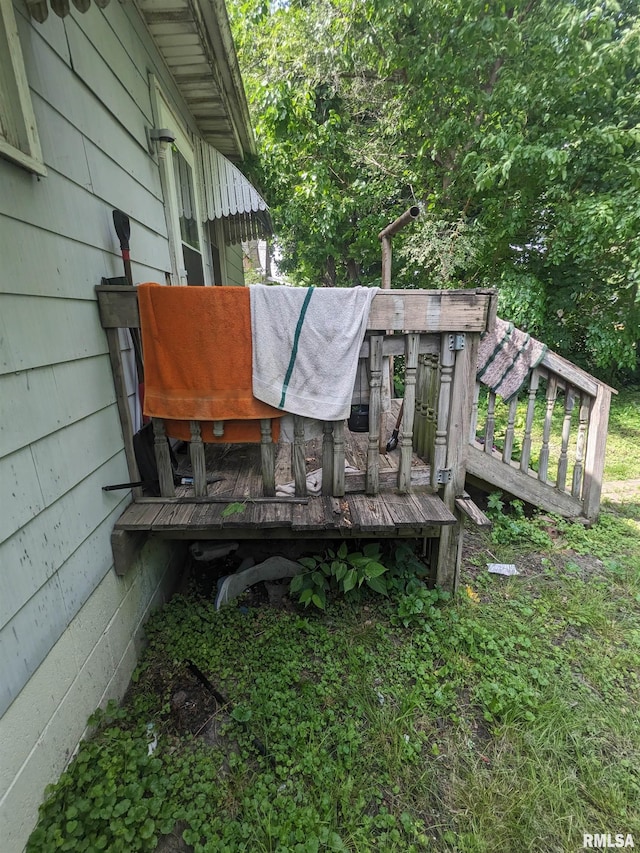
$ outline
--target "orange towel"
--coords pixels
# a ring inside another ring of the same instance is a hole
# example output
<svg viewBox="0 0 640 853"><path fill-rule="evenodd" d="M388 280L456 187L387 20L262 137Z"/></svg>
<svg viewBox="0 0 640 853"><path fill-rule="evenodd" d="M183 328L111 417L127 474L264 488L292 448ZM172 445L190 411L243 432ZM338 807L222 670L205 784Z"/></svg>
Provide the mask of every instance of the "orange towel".
<svg viewBox="0 0 640 853"><path fill-rule="evenodd" d="M260 418L280 418L282 412L256 399L252 393L252 351L249 289L242 287L171 287L148 283L137 286L144 359L145 380L144 415L164 419L169 436L190 440L189 420L202 421L202 437L207 442L231 442L260 441ZM213 436L213 421L225 421L224 435L219 439Z"/></svg>

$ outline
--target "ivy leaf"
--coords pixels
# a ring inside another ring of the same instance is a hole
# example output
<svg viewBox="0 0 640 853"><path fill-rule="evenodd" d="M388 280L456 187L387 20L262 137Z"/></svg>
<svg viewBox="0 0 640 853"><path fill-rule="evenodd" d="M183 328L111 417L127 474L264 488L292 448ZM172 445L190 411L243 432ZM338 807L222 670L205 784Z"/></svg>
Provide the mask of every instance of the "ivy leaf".
<svg viewBox="0 0 640 853"><path fill-rule="evenodd" d="M229 504L222 510L221 515L223 517L227 517L244 512L246 508L246 503L234 502Z"/></svg>

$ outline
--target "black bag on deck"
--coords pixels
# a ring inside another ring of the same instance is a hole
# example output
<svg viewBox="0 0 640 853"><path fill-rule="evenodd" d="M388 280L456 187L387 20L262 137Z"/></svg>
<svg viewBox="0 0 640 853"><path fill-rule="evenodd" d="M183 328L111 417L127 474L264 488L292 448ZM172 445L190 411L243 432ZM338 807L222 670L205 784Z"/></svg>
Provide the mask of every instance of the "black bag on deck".
<svg viewBox="0 0 640 853"><path fill-rule="evenodd" d="M155 439L152 422L147 422L133 437L133 444L135 456L142 483L154 496L160 496L159 477L154 448ZM170 442L167 437L172 470L175 479L177 468L177 461Z"/></svg>
<svg viewBox="0 0 640 853"><path fill-rule="evenodd" d="M104 491L109 491L132 488L140 486L144 488L153 496L160 496L159 477L154 448L155 439L152 422L148 422L133 437L133 446L136 462L141 479L136 482L124 483L102 487ZM178 479L177 471L178 462L168 437L166 440L168 445L174 484Z"/></svg>

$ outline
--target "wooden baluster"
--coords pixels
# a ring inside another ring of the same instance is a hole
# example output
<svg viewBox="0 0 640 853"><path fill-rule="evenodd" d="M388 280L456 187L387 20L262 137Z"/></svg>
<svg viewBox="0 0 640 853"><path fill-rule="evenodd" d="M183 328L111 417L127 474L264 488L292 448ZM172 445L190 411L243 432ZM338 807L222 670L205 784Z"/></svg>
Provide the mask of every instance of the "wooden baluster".
<svg viewBox="0 0 640 853"><path fill-rule="evenodd" d="M381 393L383 354L383 335L375 335L370 337L370 375L369 384L370 388L369 411L369 432L366 479L366 493L370 495L377 494L379 489L379 456ZM336 437L334 431L334 442Z"/></svg>
<svg viewBox="0 0 640 853"><path fill-rule="evenodd" d="M322 494L326 496L332 495L333 489L333 454L334 450L333 439L333 423L326 420L323 424L322 465Z"/></svg>
<svg viewBox="0 0 640 853"><path fill-rule="evenodd" d="M484 452L491 454L493 450L494 437L495 431L495 414L496 396L493 391L489 391L488 398L487 414L485 426Z"/></svg>
<svg viewBox="0 0 640 853"><path fill-rule="evenodd" d="M570 436L572 415L575 399L575 389L568 384L565 391L565 402L560 455L558 463L557 473L556 488L561 491L565 491L568 465L568 448Z"/></svg>
<svg viewBox="0 0 640 853"><path fill-rule="evenodd" d="M431 466L431 485L435 488L439 488L438 477L439 471L446 468L448 432L449 415L451 400L451 392L453 369L455 361L455 352L449 348L449 334L441 334L440 376L433 460ZM458 441L458 437L454 435L453 440Z"/></svg>
<svg viewBox="0 0 640 853"><path fill-rule="evenodd" d="M540 375L538 371L535 370L530 373L528 399L520 467L521 472L528 472L531 454L532 436L532 430L535 412L535 401L538 388Z"/></svg>
<svg viewBox="0 0 640 853"><path fill-rule="evenodd" d="M333 428L334 441L333 454L333 497L342 497L345 493L345 450L344 421L333 421Z"/></svg>
<svg viewBox="0 0 640 853"><path fill-rule="evenodd" d="M200 422L193 420L190 423L191 440L190 443L190 456L193 474L194 494L197 498L207 496L206 470L205 452L201 432Z"/></svg>
<svg viewBox="0 0 640 853"><path fill-rule="evenodd" d="M400 452L400 460L398 474L398 490L402 493L409 492L411 487L411 467L413 448L413 422L415 414L416 382L419 343L420 335L415 333L410 333L405 336L405 382L403 415L401 427L402 433Z"/></svg>
<svg viewBox="0 0 640 853"><path fill-rule="evenodd" d="M295 484L295 492L296 496L307 496L306 474L304 432L304 418L298 415L294 415L294 441L292 447L292 466Z"/></svg>
<svg viewBox="0 0 640 853"><path fill-rule="evenodd" d="M261 439L261 464L263 487L263 492L265 496L275 496L275 445L272 439L271 419L260 419Z"/></svg>
<svg viewBox="0 0 640 853"><path fill-rule="evenodd" d="M580 396L579 419L578 430L576 442L576 454L572 480L572 496L579 498L581 492L583 472L585 441L588 423L590 406L590 398L585 392L581 392Z"/></svg>
<svg viewBox="0 0 640 853"><path fill-rule="evenodd" d="M160 496L164 497L175 497L175 489L168 441L166 435L164 421L158 418L152 418L153 429L154 433L154 449L159 479Z"/></svg>
<svg viewBox="0 0 640 853"><path fill-rule="evenodd" d="M514 438L515 422L517 410L518 400L516 395L509 403L508 419L502 458L503 462L510 464L512 455Z"/></svg>
<svg viewBox="0 0 640 853"><path fill-rule="evenodd" d="M472 406L469 436L469 443L475 444L476 440L478 414L480 390L480 383L476 381Z"/></svg>
<svg viewBox="0 0 640 853"><path fill-rule="evenodd" d="M416 380L416 397L413 441L416 452L421 456L424 452L426 425L426 416L427 406L426 402L427 382L426 355L419 356Z"/></svg>
<svg viewBox="0 0 640 853"><path fill-rule="evenodd" d="M547 477L549 458L549 443L551 432L553 412L555 404L557 392L557 377L554 375L549 375L548 379L546 397L546 409L543 430L543 436L539 462L538 478L542 483L547 483Z"/></svg>
<svg viewBox="0 0 640 853"><path fill-rule="evenodd" d="M218 438L222 438L224 434L224 421L217 420L213 422L213 433L214 437Z"/></svg>
<svg viewBox="0 0 640 853"><path fill-rule="evenodd" d="M437 416L437 403L439 383L439 360L437 355L433 354L427 356L427 367L428 371L427 388L426 429L426 439L424 453L426 461L432 462L434 454L434 450Z"/></svg>

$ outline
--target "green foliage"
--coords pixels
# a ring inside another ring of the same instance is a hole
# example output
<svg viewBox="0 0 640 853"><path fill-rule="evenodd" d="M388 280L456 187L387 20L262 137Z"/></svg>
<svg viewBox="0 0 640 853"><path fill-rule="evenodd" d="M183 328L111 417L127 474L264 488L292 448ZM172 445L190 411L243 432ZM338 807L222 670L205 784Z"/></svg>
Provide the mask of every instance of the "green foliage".
<svg viewBox="0 0 640 853"><path fill-rule="evenodd" d="M608 430L604 477L605 481L620 481L630 479L640 479L640 443L637 439L638 433L638 414L640 410L640 388L623 390L613 398Z"/></svg>
<svg viewBox="0 0 640 853"><path fill-rule="evenodd" d="M639 4L563 0L516 4L431 0L427 6L386 0L267 3L262 0L232 0L229 10L256 130L260 157L253 174L270 201L287 272L298 282L347 285L380 281L380 248L376 233L412 203L422 206L419 222L394 237L394 285L407 287L498 286L503 292L500 309L555 348L604 376L635 369L638 355L640 252L640 139L636 72L640 38Z"/></svg>
<svg viewBox="0 0 640 853"><path fill-rule="evenodd" d="M165 834L176 834L195 853L316 853L345 850L363 853L422 853L428 849L466 853L526 850L578 850L586 828L615 827L640 837L640 514L637 502L606 503L598 523L588 527L554 518L528 518L496 492L488 499L495 526L518 524L519 544L511 549L521 574L508 578L488 574L486 565L503 546L477 530L466 536L460 591L454 600L426 587L428 571L413 542L394 543L364 555L383 565L388 596L369 596L356 603L328 595L325 611L260 608L215 610L214 603L196 592L172 597L145 625L148 642L124 704L96 712L89 721L93 732L55 785L49 787L26 853L100 850L133 853L155 849ZM187 661L191 659L232 702L233 711L204 702L192 727L170 700L185 689L196 706L201 685L191 679ZM615 453L624 455L637 442L638 411L633 393L614 399ZM538 545L536 535L550 524L556 537ZM334 559L350 566L347 547L339 547ZM256 738L266 747L266 756L256 751Z"/></svg>
<svg viewBox="0 0 640 853"><path fill-rule="evenodd" d="M421 585L416 588L403 594L399 597L397 615L396 620L392 616L392 621L399 621L405 628L422 624L426 621L432 623L437 620L441 621L446 618L436 606L439 602L448 600L448 594L436 589L428 589L425 585Z"/></svg>
<svg viewBox="0 0 640 853"><path fill-rule="evenodd" d="M40 821L29 840L26 853L52 853L56 851L89 851L104 850L125 853L155 849L158 834L171 832L176 818L165 808L171 784L164 761L150 753L146 727L139 724L131 727L128 714L123 710L110 705L105 713L97 712L88 722L98 728L93 740L82 743L74 760L57 784L48 787L45 801L40 809Z"/></svg>
<svg viewBox="0 0 640 853"><path fill-rule="evenodd" d="M299 562L308 570L294 577L290 584L290 594L297 596L298 601L306 606L313 604L322 610L326 609L328 592L338 592L352 600L359 598L363 583L370 589L383 595L387 595L387 582L382 576L388 570L380 562L380 546L376 543L370 543L364 546L361 552L349 552L346 544L342 543L336 552L330 548L321 556L300 558Z"/></svg>
<svg viewBox="0 0 640 853"><path fill-rule="evenodd" d="M514 499L506 506L500 492L495 492L488 496L487 507L487 515L492 520L491 539L496 544L508 544L514 546L529 545L545 550L551 548L552 542L548 533L538 524L538 517L526 518L524 511L524 503L520 500Z"/></svg>
<svg viewBox="0 0 640 853"><path fill-rule="evenodd" d="M640 529L638 518L606 512L593 528L560 523L560 540L539 559L534 572L513 578L494 577L467 565L461 585L481 591L449 601L424 586L425 567L410 543L397 545L384 558L389 597L374 596L356 606L328 599L326 612L227 608L217 612L212 602L196 595L176 596L147 624L148 647L126 704L94 717L95 732L50 792L28 846L29 853L63 850L150 851L163 833L178 833L195 853L273 851L296 853L355 850L365 853L419 853L430 848L471 853L479 850L578 849L585 826L616 826L638 834L640 731ZM217 719L215 739L182 731L169 700L176 688L189 689L184 660L193 660L233 702L233 714L211 711ZM159 742L154 754L148 755L148 723L151 719ZM498 495L491 497L493 513L505 510ZM267 755L256 754L254 737L265 743ZM347 563L348 552L339 548L334 558Z"/></svg>
<svg viewBox="0 0 640 853"><path fill-rule="evenodd" d="M244 512L246 508L246 503L238 502L232 502L225 506L221 513L221 517L228 517L232 515L239 514Z"/></svg>

